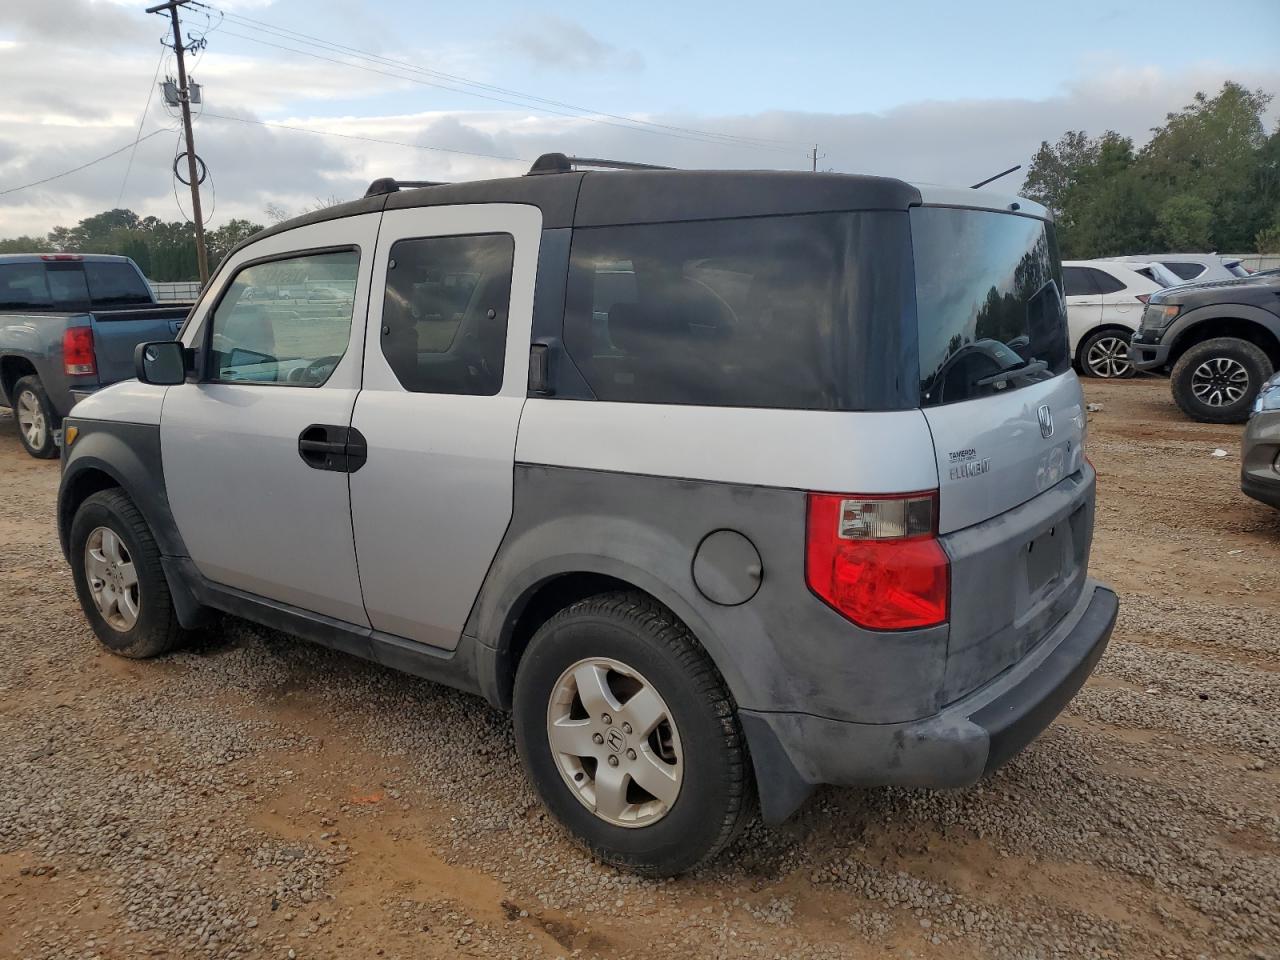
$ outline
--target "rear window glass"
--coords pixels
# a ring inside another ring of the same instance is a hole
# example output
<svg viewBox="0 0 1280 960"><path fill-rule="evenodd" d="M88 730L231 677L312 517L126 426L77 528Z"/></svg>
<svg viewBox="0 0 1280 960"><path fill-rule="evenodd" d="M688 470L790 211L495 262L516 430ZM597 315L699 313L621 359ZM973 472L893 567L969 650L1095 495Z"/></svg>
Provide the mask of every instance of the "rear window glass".
<svg viewBox="0 0 1280 960"><path fill-rule="evenodd" d="M911 210L911 230L915 265L922 407L985 397L1056 376L1069 368L1069 352L1060 263L1051 225L1034 218L994 212L926 207Z"/></svg>
<svg viewBox="0 0 1280 960"><path fill-rule="evenodd" d="M14 263L0 265L0 309L9 310L38 309L49 309L53 304L45 277L43 263Z"/></svg>
<svg viewBox="0 0 1280 960"><path fill-rule="evenodd" d="M1165 262L1162 264L1176 275L1184 280L1189 280L1195 278L1204 271L1205 267L1199 264L1187 262Z"/></svg>
<svg viewBox="0 0 1280 960"><path fill-rule="evenodd" d="M122 262L89 262L84 263L84 272L92 305L96 308L148 304L152 302L150 289L131 264Z"/></svg>
<svg viewBox="0 0 1280 960"><path fill-rule="evenodd" d="M883 397L885 354L874 337L895 337L910 298L910 266L906 216L900 212L819 214L575 229L564 325L565 346L597 398L606 401L806 409L867 409Z"/></svg>

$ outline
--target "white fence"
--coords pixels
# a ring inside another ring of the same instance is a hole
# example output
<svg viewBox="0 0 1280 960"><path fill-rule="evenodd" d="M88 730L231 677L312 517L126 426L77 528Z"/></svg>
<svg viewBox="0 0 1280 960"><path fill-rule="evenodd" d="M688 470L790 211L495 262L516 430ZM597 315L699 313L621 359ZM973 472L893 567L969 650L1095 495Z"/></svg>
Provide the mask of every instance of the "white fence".
<svg viewBox="0 0 1280 960"><path fill-rule="evenodd" d="M193 301L198 298L202 285L198 282L156 282L148 281L158 301Z"/></svg>

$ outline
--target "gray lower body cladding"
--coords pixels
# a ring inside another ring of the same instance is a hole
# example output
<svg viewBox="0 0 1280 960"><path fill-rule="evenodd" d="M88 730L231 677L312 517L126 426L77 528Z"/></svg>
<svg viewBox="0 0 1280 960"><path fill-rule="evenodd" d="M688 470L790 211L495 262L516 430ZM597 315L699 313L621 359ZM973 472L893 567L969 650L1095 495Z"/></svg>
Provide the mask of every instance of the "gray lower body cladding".
<svg viewBox="0 0 1280 960"><path fill-rule="evenodd" d="M775 784L774 790L760 792L765 819L776 822L787 818L817 784L951 788L969 786L1013 757L1049 725L1086 681L1106 648L1118 613L1118 600L1112 591L1089 580L1072 610L1031 653L981 688L930 717L897 724L863 724L843 722L801 713L740 712L761 782Z"/></svg>

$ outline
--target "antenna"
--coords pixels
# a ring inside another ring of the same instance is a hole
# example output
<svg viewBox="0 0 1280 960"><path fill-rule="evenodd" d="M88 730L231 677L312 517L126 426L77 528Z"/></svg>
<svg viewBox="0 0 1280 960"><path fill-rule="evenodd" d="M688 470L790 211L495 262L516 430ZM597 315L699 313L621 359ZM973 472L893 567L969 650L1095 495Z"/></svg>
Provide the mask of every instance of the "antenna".
<svg viewBox="0 0 1280 960"><path fill-rule="evenodd" d="M979 189L999 179L1022 168L1022 164L1018 164L972 185L970 189Z"/></svg>

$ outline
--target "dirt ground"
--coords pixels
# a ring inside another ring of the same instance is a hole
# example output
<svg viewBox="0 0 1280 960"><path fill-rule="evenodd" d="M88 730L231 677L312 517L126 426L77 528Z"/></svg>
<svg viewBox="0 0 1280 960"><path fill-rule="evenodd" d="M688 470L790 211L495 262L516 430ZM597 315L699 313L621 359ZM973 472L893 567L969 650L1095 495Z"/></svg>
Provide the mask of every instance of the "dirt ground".
<svg viewBox="0 0 1280 960"><path fill-rule="evenodd" d="M1039 741L991 779L967 791L821 790L795 819L776 829L755 825L715 866L672 882L646 882L594 864L548 820L519 772L508 719L476 699L257 628L225 620L193 650L152 662L129 662L101 652L81 616L54 532L57 463L29 460L0 410L0 782L0 957L241 957L828 957L833 958L1280 957L1280 516L1238 493L1240 428L1192 424L1179 415L1162 380L1086 384L1093 403L1089 451L1101 475L1092 569L1121 593L1122 620L1095 677Z"/></svg>

